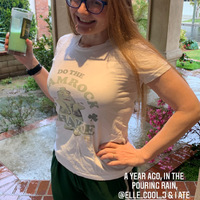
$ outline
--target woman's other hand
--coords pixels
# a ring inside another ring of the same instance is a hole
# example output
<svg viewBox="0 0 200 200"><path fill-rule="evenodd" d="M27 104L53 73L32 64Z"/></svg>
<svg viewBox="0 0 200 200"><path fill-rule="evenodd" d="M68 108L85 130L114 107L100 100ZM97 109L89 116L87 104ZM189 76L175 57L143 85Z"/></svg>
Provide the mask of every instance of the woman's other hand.
<svg viewBox="0 0 200 200"><path fill-rule="evenodd" d="M121 165L138 166L143 164L147 162L144 158L145 158L144 153L140 149L136 149L128 142L125 144L120 144L109 142L104 144L103 144L99 146L100 151L97 154L98 158L99 156L101 160L108 159L112 160L107 163L110 166Z"/></svg>

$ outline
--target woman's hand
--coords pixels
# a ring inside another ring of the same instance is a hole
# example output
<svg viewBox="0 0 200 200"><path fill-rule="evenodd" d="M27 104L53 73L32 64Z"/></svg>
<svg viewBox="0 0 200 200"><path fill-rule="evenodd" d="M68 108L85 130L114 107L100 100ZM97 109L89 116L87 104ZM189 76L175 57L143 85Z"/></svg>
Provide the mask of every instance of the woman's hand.
<svg viewBox="0 0 200 200"><path fill-rule="evenodd" d="M120 144L109 142L110 143L106 143L99 146L100 150L97 154L98 158L99 156L101 160L107 159L111 159L111 161L107 163L110 166L121 165L138 166L143 164L146 162L144 154L141 150L142 149L136 149L128 142L125 144Z"/></svg>
<svg viewBox="0 0 200 200"><path fill-rule="evenodd" d="M32 41L28 39L26 41L27 47L26 56L20 56L14 55L15 58L20 62L25 65L27 69L31 69L38 65L39 63L37 59L35 57L33 53ZM43 67L42 68L38 73L37 73L33 76L35 80L41 89L45 94L51 101L54 101L50 95L48 89L47 84L48 74L49 74L47 70ZM6 34L5 45L5 50L8 51L9 37L9 33Z"/></svg>
<svg viewBox="0 0 200 200"><path fill-rule="evenodd" d="M35 57L33 53L32 41L28 39L26 41L27 47L26 56L20 56L14 55L15 58L21 63L25 65L27 69L31 69L33 68L39 63ZM9 33L6 34L5 45L5 51L8 51L9 37Z"/></svg>

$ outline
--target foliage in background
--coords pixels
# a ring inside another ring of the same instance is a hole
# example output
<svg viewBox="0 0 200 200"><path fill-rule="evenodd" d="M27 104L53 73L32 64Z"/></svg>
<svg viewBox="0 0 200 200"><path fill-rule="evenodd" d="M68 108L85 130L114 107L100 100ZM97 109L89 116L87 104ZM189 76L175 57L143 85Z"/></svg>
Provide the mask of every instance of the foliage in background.
<svg viewBox="0 0 200 200"><path fill-rule="evenodd" d="M27 77L26 79L26 83L23 85L23 89L24 88L26 92L31 91L33 91L39 89L39 87L37 83L36 82L33 77Z"/></svg>
<svg viewBox="0 0 200 200"><path fill-rule="evenodd" d="M145 142L147 143L158 133L169 119L173 114L174 111L173 110L170 106L167 106L165 102L163 100L159 99L157 102L157 104L158 108L150 108L148 111L149 124L150 124L152 128L147 132L147 135L149 140ZM169 148L164 151L164 153L166 153L172 151L173 147L174 146L170 146ZM155 161L154 159L149 162L153 162Z"/></svg>
<svg viewBox="0 0 200 200"><path fill-rule="evenodd" d="M31 10L29 9L30 3L29 5L29 0L1 0L0 3L0 19L1 21L0 26L0 30L3 30L3 32L8 32L10 27L11 11L13 7L16 7L28 10ZM31 35L30 39L31 39L35 38L36 32L36 22L34 16L33 19L31 26L30 35Z"/></svg>
<svg viewBox="0 0 200 200"><path fill-rule="evenodd" d="M184 49L183 45L184 47L184 43L187 39L186 35L186 31L182 29L181 30L179 44L179 48Z"/></svg>
<svg viewBox="0 0 200 200"><path fill-rule="evenodd" d="M200 7L200 0L197 0L196 9L196 13L195 14L196 18L200 17L198 15ZM194 6L195 2L195 0L190 0L190 4Z"/></svg>
<svg viewBox="0 0 200 200"><path fill-rule="evenodd" d="M47 97L42 94L42 96L37 96L31 92L27 94L29 95L22 95L3 98L1 98L0 117L0 133L13 129L18 129L26 125L33 117L38 116L44 116L48 117L51 116L56 115L56 111L54 103L50 101Z"/></svg>
<svg viewBox="0 0 200 200"><path fill-rule="evenodd" d="M41 112L46 113L52 113L50 114L54 115L56 114L55 105L50 99L45 96L39 99L39 107L38 107Z"/></svg>
<svg viewBox="0 0 200 200"><path fill-rule="evenodd" d="M174 110L163 101L160 98L157 103L158 107L158 108L149 109L148 112L149 122L152 127L147 133L147 135L150 141L157 133L158 133L173 114ZM185 178L189 181L193 181L198 179L198 175L200 164L200 143L194 144L193 142L192 147L192 151L196 151L195 156L194 156L187 162L182 164L180 168L176 169L177 173L179 171L184 172ZM164 162L162 159L162 154L157 157L159 160L158 165L160 165L160 168L164 170L169 170L169 171L173 170L173 166L166 164L165 161L167 162L170 163L171 159L170 157L166 156L165 155L165 160ZM199 134L200 128L200 121L188 131L183 138L188 137L189 134L197 134L197 136L200 140L200 132ZM170 146L169 148L164 151L164 153L167 153L173 150L173 146ZM156 159L152 159L149 163L154 163ZM188 174L191 169L193 172L192 174L188 175L185 174ZM192 142L192 141L193 140L189 141ZM145 142L148 143L148 141Z"/></svg>
<svg viewBox="0 0 200 200"><path fill-rule="evenodd" d="M5 78L7 79L2 79L0 82L2 85L11 84L12 82L12 78Z"/></svg>
<svg viewBox="0 0 200 200"><path fill-rule="evenodd" d="M43 34L42 38L36 41L37 42L33 45L34 49L33 50L34 54L42 66L46 68L49 72L50 71L52 64L54 54L53 49L53 44L52 31L51 14L51 10L49 7L49 13L48 17L43 20L47 23L48 33L49 31L50 35L48 38L47 36ZM29 76L26 80L26 82L23 86L26 92L39 89L39 87L35 81L34 78L30 77ZM39 16L42 18L43 18L43 16Z"/></svg>
<svg viewBox="0 0 200 200"><path fill-rule="evenodd" d="M37 33L37 24L36 20L35 15L33 15L30 29L29 38L31 40L35 40Z"/></svg>
<svg viewBox="0 0 200 200"><path fill-rule="evenodd" d="M35 109L33 109L33 104L35 101L36 100L34 96L33 95L25 96L20 95L16 97L7 97L5 102L3 103L2 104L0 110L1 121L1 125L4 126L5 129L8 129L9 125L10 124L14 125L16 128L20 128L24 126L25 126L27 120L28 120L33 116Z"/></svg>
<svg viewBox="0 0 200 200"><path fill-rule="evenodd" d="M6 33L4 28L0 28L0 51L4 51L4 45ZM3 22L0 21L0 27L2 27Z"/></svg>
<svg viewBox="0 0 200 200"><path fill-rule="evenodd" d="M43 34L42 38L41 38L34 44L34 48L33 50L36 57L41 64L43 66L49 71L50 71L52 64L54 54L53 49L53 44L52 31L51 14L51 10L49 7L49 13L48 17L43 20L47 23L48 32L50 33L50 36L48 37ZM39 16L42 18L43 18L43 16Z"/></svg>
<svg viewBox="0 0 200 200"><path fill-rule="evenodd" d="M185 42L187 39L186 34L186 30L181 29L180 38L179 42Z"/></svg>
<svg viewBox="0 0 200 200"><path fill-rule="evenodd" d="M173 114L173 109L169 106L166 107L166 103L162 100L160 98L157 102L157 104L158 108L152 109L151 107L148 111L149 123L152 127L147 133L148 138L151 139L159 132L168 120Z"/></svg>
<svg viewBox="0 0 200 200"><path fill-rule="evenodd" d="M183 42L183 47L188 50L195 50L199 49L198 43L194 40L189 39Z"/></svg>
<svg viewBox="0 0 200 200"><path fill-rule="evenodd" d="M135 20L138 25L139 30L142 35L146 38L147 27L148 19L148 1L146 0L134 0L133 3L133 11Z"/></svg>
<svg viewBox="0 0 200 200"><path fill-rule="evenodd" d="M180 56L179 61L186 61L190 60L188 55L185 53L183 53L181 57ZM192 60L191 59L191 61L192 61Z"/></svg>

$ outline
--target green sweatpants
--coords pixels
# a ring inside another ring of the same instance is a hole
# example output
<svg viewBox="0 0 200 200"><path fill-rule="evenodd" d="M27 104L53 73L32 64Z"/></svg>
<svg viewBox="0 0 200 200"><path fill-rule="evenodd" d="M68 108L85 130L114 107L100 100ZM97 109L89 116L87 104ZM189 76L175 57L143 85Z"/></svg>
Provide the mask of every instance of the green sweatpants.
<svg viewBox="0 0 200 200"><path fill-rule="evenodd" d="M54 151L53 156L51 168L51 177L52 191L54 200L119 200L118 193L121 191L127 191L127 182L126 184L123 177L117 179L105 181L99 181L93 180L78 176L74 174L68 170L57 161ZM128 187L131 188L131 185Z"/></svg>

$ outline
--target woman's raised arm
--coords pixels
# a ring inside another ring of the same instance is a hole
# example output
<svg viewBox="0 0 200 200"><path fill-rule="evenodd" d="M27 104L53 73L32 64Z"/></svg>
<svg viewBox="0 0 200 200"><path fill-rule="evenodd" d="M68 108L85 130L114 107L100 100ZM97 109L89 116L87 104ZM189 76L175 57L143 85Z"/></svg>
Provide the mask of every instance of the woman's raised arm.
<svg viewBox="0 0 200 200"><path fill-rule="evenodd" d="M20 56L14 55L15 58L21 63L29 70L32 69L39 64L38 60L35 57L33 53L32 41L28 39L26 40L27 48L26 56ZM47 87L47 84L48 72L43 66L42 68L39 72L34 75L33 76L33 77L41 89L48 98L53 101L53 100L49 94ZM5 51L9 50L8 49L9 39L9 33L6 34L5 45Z"/></svg>

